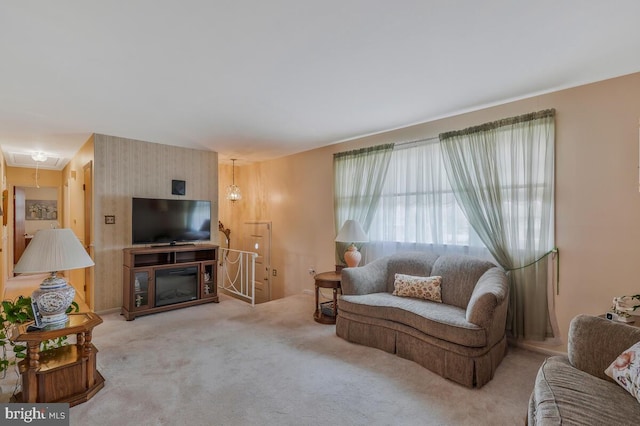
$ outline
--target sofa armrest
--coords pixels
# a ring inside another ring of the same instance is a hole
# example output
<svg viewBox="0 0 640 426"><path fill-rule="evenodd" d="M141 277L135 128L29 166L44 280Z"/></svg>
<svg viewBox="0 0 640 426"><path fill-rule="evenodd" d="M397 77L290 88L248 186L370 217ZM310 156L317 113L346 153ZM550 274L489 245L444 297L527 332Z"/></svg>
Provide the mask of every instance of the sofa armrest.
<svg viewBox="0 0 640 426"><path fill-rule="evenodd" d="M568 357L571 364L575 367L596 377L611 381L609 377L604 374L604 370L624 351L640 340L640 329L635 327L598 317L587 315L578 315L571 322L569 330L568 349Z"/></svg>
<svg viewBox="0 0 640 426"><path fill-rule="evenodd" d="M342 269L342 273L341 284L342 294L349 295L358 295L382 292L386 292L387 270L388 258L382 258L374 261L361 267L349 268Z"/></svg>
<svg viewBox="0 0 640 426"><path fill-rule="evenodd" d="M490 328L496 319L496 309L508 302L508 283L504 271L496 267L488 270L481 276L476 285L467 306L466 315L466 320L481 327Z"/></svg>

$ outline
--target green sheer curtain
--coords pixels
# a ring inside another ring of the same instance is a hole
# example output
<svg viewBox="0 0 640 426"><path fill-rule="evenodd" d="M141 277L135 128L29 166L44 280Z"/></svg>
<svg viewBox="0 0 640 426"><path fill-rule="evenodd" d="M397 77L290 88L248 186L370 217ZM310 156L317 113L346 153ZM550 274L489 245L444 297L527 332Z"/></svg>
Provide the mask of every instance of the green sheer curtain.
<svg viewBox="0 0 640 426"><path fill-rule="evenodd" d="M369 230L375 211L378 206L394 144L385 144L378 146L334 154L334 205L336 234L347 219L354 219L361 224L366 233ZM344 263L343 254L348 243L336 243L336 254L340 262Z"/></svg>
<svg viewBox="0 0 640 426"><path fill-rule="evenodd" d="M494 257L508 273L510 281L510 301L507 327L513 336L534 340L543 340L557 333L553 311L549 306L552 282L549 278L549 257L544 255L554 248L553 222L554 216L554 124L555 110L546 110L462 130L440 134L442 156L449 179L457 200L472 226Z"/></svg>

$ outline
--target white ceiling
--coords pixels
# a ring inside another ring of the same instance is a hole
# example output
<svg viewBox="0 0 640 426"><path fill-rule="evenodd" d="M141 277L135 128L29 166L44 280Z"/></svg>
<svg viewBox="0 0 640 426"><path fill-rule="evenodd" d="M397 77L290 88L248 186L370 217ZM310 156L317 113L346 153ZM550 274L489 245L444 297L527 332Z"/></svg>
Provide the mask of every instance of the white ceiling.
<svg viewBox="0 0 640 426"><path fill-rule="evenodd" d="M221 159L262 160L295 153L364 135L384 131L538 94L640 71L640 0L538 0L534 1L480 0L268 0L114 0L104 1L62 0L4 1L0 13L0 144L9 164L31 152L42 151L60 159L52 168L61 169L93 132L219 152Z"/></svg>

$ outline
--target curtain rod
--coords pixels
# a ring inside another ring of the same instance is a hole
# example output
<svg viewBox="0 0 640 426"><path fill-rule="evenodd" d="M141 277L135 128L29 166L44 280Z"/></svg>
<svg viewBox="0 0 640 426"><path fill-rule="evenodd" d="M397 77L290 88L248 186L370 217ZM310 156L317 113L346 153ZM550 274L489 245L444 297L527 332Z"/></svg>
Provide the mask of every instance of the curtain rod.
<svg viewBox="0 0 640 426"><path fill-rule="evenodd" d="M434 137L426 138L403 142L396 143L395 146L401 147L408 148L412 146L416 146L423 143L425 144L429 143L433 143L439 140L439 139L438 135Z"/></svg>
<svg viewBox="0 0 640 426"><path fill-rule="evenodd" d="M393 144L394 147L401 149L406 149L410 148L424 144L434 143L439 141L439 136L402 142L376 145L372 146L349 151L334 153L334 157L340 157L346 155L352 154L357 151L365 151L370 149L374 149L385 145L389 145Z"/></svg>

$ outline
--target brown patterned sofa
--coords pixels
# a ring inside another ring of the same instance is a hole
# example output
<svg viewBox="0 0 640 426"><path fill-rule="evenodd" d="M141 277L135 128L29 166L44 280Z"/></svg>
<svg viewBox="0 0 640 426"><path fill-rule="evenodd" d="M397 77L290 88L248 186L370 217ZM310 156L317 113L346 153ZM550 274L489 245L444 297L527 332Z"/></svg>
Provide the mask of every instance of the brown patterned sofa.
<svg viewBox="0 0 640 426"><path fill-rule="evenodd" d="M339 311L336 324L336 334L349 341L381 349L413 361L444 377L469 387L480 387L491 380L507 349L505 330L508 299L508 285L504 271L491 262L468 256L456 255L439 255L423 252L396 253L358 268L346 268L342 270L342 295L338 302ZM442 276L441 293L442 303L392 295L396 273L425 277Z"/></svg>

